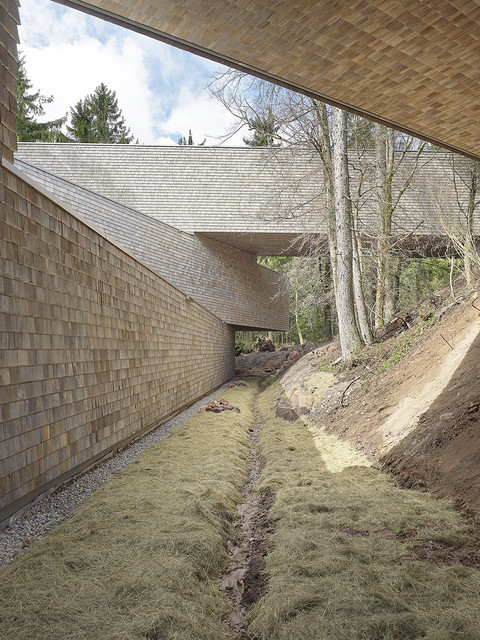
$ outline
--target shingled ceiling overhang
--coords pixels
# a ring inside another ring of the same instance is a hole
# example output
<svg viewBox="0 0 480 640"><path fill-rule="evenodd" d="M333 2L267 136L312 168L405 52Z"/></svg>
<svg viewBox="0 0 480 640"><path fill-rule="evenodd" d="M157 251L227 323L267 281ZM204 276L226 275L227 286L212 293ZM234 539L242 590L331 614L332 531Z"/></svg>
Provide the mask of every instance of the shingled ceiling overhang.
<svg viewBox="0 0 480 640"><path fill-rule="evenodd" d="M361 1L324 0L314 1L262 0L62 0L63 4L77 8L206 57L246 71L332 104L363 115L455 151L480 159L480 3L476 0L391 0Z"/></svg>

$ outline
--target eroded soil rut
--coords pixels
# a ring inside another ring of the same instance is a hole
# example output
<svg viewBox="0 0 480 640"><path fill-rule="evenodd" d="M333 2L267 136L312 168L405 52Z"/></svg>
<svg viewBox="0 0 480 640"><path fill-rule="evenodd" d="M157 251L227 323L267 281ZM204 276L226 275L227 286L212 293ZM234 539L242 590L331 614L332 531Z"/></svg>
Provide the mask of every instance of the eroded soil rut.
<svg viewBox="0 0 480 640"><path fill-rule="evenodd" d="M251 637L248 632L249 623L248 614L253 605L261 597L265 584L265 579L261 572L264 558L267 552L267 538L273 533L274 525L267 515L273 500L273 495L256 492L262 469L263 463L258 450L258 437L262 424L257 408L257 397L253 405L254 422L250 428L250 470L249 479L241 491L245 501L237 506L237 519L234 524L235 534L234 539L228 541L228 552L231 559L220 586L226 593L231 605L231 614L221 622L226 631L234 637L247 640Z"/></svg>

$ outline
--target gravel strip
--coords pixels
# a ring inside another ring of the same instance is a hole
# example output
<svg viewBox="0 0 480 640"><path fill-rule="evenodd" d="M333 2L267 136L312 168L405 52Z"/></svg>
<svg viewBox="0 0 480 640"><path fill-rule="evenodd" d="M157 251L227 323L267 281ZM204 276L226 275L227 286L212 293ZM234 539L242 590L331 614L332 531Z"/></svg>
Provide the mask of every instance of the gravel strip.
<svg viewBox="0 0 480 640"><path fill-rule="evenodd" d="M0 569L10 564L17 554L29 546L31 542L42 537L59 524L71 517L79 506L111 477L117 475L134 461L136 457L149 447L170 436L172 432L197 412L201 405L206 404L227 388L229 383L225 383L214 392L198 401L153 431L149 433L117 454L100 463L92 469L81 475L35 504L3 531L0 531Z"/></svg>

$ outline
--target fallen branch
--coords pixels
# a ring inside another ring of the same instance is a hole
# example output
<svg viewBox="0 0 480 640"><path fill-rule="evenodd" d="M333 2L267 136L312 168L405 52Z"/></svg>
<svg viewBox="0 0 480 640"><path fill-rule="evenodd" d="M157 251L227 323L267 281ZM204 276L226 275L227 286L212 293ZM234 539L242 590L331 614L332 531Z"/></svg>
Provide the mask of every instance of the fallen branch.
<svg viewBox="0 0 480 640"><path fill-rule="evenodd" d="M440 332L440 334L441 338L446 342L449 347L453 350L453 347L452 346Z"/></svg>
<svg viewBox="0 0 480 640"><path fill-rule="evenodd" d="M365 371L364 373L360 375L355 377L347 386L344 391L342 395L340 403L342 407L345 407L349 405L345 404L344 405L344 401L345 395L349 388L357 381L369 373L371 373L371 371Z"/></svg>
<svg viewBox="0 0 480 640"><path fill-rule="evenodd" d="M219 413L226 410L235 411L240 414L240 409L232 405L225 400L221 398L219 401L213 400L206 405L200 406L199 412L203 412L210 411L215 413Z"/></svg>

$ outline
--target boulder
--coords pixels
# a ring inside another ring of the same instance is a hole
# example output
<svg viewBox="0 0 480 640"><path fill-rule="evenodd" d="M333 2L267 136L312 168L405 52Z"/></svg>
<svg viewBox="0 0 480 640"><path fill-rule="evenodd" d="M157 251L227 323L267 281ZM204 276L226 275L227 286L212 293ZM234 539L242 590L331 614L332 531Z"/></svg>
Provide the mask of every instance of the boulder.
<svg viewBox="0 0 480 640"><path fill-rule="evenodd" d="M290 402L286 398L282 398L277 401L276 408L276 416L285 420L292 422L296 420L300 416Z"/></svg>

